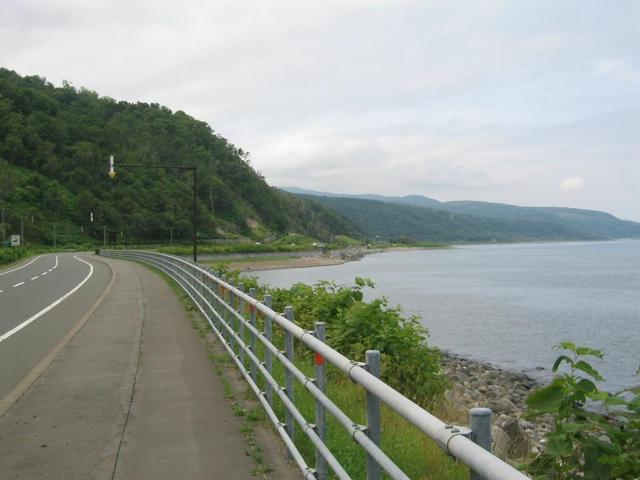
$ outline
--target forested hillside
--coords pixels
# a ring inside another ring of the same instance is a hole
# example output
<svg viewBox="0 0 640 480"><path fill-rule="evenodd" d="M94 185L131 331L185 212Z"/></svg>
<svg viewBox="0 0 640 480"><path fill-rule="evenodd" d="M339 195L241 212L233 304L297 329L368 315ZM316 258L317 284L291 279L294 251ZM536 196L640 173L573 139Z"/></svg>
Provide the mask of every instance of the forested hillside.
<svg viewBox="0 0 640 480"><path fill-rule="evenodd" d="M180 111L174 112L158 104L130 103L100 96L94 92L69 86L55 87L39 76L23 77L11 71L0 68L0 207L4 215L8 233L18 233L22 219L27 240L50 243L55 223L59 241L66 235L70 242L102 238L103 224L112 235L125 236L131 241L148 241L167 240L171 228L175 239L187 239L191 237L192 172L155 169L118 169L114 180L107 175L109 155L114 155L118 163L194 165L198 167L197 207L199 237L204 239L243 236L261 239L275 233L296 232L320 238L337 233L351 234L355 229L337 215L317 205L270 187L251 167L248 154L213 131L209 125Z"/></svg>
<svg viewBox="0 0 640 480"><path fill-rule="evenodd" d="M385 240L410 239L421 241L454 242L467 242L577 240L600 240L620 238L640 238L640 223L620 220L607 213L587 210L548 207L544 208L522 207L482 202L441 202L421 196L397 197L381 197L384 201L345 197L319 195L299 195L332 210L350 220L368 236Z"/></svg>

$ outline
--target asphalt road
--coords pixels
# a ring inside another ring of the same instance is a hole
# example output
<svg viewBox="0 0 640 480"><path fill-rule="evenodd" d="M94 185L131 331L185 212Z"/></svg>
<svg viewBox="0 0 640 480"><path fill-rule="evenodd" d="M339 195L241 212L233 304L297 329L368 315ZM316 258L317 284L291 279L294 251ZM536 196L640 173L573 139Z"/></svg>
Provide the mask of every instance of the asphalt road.
<svg viewBox="0 0 640 480"><path fill-rule="evenodd" d="M42 255L16 266L0 271L0 401L4 398L65 336L90 309L106 288L111 277L111 271L104 263L94 260L88 255L66 253Z"/></svg>

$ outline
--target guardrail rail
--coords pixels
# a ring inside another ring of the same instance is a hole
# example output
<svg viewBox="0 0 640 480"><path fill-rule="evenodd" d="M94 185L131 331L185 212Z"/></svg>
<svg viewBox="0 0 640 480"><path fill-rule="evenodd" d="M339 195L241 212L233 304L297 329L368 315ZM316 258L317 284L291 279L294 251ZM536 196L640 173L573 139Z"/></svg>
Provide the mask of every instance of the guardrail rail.
<svg viewBox="0 0 640 480"><path fill-rule="evenodd" d="M380 449L380 404L384 403L435 442L446 452L471 468L471 480L524 480L528 477L491 453L490 409L480 408L470 410L470 428L446 424L380 380L380 352L373 350L366 352L366 364L351 360L324 343L324 323L317 322L313 331L307 331L295 324L294 310L287 306L283 315L271 309L271 299L268 295L261 301L255 298L255 290L245 292L242 285L233 285L207 267L172 255L134 250L101 250L100 255L143 262L159 269L175 281L195 303L255 394L285 445L291 457L307 480L325 480L330 473L342 480L351 478L326 444L326 412L330 414L367 454L367 480L379 480L385 472L388 478L406 480L410 478ZM326 362L334 366L353 382L366 390L367 426L357 425L325 394ZM310 423L297 408L294 396L294 384L297 380L314 397L316 405L314 421ZM310 378L294 365L294 344L296 340L315 354L315 378ZM294 441L296 423L315 447L315 466L309 467ZM284 335L284 351L280 350L273 342L273 327L279 327ZM273 375L274 361L280 362L285 372L284 386ZM280 419L274 409L274 398L281 400L285 410L285 419ZM263 329L258 328L258 316L262 319ZM262 345L262 359L257 346L259 341Z"/></svg>

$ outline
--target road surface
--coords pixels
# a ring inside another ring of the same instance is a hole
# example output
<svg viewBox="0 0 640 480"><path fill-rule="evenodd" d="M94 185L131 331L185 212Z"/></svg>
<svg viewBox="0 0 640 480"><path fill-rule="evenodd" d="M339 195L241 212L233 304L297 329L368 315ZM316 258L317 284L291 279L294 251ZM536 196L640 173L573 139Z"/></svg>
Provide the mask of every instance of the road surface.
<svg viewBox="0 0 640 480"><path fill-rule="evenodd" d="M111 276L111 271L104 263L83 258L80 254L67 253L41 255L23 263L0 271L0 401L4 398L64 339L67 334L83 317L105 290Z"/></svg>

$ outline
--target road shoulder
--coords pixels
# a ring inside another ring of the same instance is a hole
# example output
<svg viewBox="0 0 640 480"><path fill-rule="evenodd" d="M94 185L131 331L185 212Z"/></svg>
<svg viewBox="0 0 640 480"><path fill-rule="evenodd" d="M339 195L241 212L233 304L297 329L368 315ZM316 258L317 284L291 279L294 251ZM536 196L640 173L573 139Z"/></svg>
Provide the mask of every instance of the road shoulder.
<svg viewBox="0 0 640 480"><path fill-rule="evenodd" d="M0 399L0 417L17 401L46 370L49 367L56 357L79 332L94 313L109 292L115 280L115 273L112 267L106 262L100 262L106 265L110 275L108 284L103 292L95 301L90 308L60 340L18 383L10 392ZM92 257L91 261L100 261Z"/></svg>

